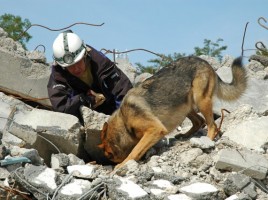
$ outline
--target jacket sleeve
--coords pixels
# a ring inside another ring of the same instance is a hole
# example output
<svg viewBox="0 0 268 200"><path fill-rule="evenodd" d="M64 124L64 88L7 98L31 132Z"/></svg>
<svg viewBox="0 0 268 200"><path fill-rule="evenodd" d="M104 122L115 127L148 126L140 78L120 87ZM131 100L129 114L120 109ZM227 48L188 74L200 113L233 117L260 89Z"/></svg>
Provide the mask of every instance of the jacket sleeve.
<svg viewBox="0 0 268 200"><path fill-rule="evenodd" d="M107 92L111 94L114 98L116 105L120 104L123 98L132 87L133 87L131 82L127 76L123 73L123 71L118 68L114 62L113 62L103 54L100 52L92 48L91 54L95 61L98 63L99 67L98 71L98 75L102 89L102 90Z"/></svg>
<svg viewBox="0 0 268 200"><path fill-rule="evenodd" d="M55 81L52 74L50 77L47 87L48 91L48 95L52 105L54 111L56 111L71 114L76 116L80 116L80 114L79 109L81 105L85 105L90 107L89 104L91 103L86 99L86 95L82 93L81 94L77 94L66 84L62 82Z"/></svg>

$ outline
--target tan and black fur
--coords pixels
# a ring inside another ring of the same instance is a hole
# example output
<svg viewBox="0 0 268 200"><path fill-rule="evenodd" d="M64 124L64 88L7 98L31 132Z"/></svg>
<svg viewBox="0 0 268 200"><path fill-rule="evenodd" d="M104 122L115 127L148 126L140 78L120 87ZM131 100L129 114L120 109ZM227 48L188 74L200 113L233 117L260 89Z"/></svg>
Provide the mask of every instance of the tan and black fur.
<svg viewBox="0 0 268 200"><path fill-rule="evenodd" d="M191 56L180 59L171 66L163 68L150 78L128 92L123 101L119 109L112 114L107 123L104 124L101 136L102 144L98 146L103 149L106 157L116 163L122 163L116 166L120 167L130 159L139 160L146 152L150 148L162 138L181 124L187 116L192 122L193 126L186 134L189 135L197 131L206 123L208 131L207 135L212 141L217 135L218 131L213 116L213 96L215 95L222 100L231 101L238 99L243 93L247 86L247 80L246 71L242 66L242 58L235 59L232 65L232 69L233 79L231 83L227 83L223 82L210 65L205 61L197 57ZM205 120L196 113L199 112L204 116Z"/></svg>

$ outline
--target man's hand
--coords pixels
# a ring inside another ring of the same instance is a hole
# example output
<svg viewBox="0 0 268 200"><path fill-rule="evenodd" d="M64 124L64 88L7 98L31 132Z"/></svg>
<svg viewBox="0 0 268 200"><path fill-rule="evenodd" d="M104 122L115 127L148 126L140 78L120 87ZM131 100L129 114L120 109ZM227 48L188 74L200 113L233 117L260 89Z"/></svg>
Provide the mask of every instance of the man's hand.
<svg viewBox="0 0 268 200"><path fill-rule="evenodd" d="M88 96L94 96L95 98L95 104L93 104L93 109L94 109L103 103L106 99L103 94L94 92L93 90L89 90L87 93Z"/></svg>

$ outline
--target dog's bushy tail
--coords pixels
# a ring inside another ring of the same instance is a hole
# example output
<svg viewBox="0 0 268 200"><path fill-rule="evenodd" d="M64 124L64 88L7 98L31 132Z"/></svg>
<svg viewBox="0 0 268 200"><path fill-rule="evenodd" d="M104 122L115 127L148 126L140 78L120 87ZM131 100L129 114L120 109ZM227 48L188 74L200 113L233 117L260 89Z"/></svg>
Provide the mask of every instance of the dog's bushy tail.
<svg viewBox="0 0 268 200"><path fill-rule="evenodd" d="M226 101L232 101L237 99L243 94L247 87L247 75L246 70L242 65L242 57L237 57L233 62L231 67L232 69L232 74L233 78L230 84L223 81L218 77L218 85L217 94L218 98L219 98Z"/></svg>

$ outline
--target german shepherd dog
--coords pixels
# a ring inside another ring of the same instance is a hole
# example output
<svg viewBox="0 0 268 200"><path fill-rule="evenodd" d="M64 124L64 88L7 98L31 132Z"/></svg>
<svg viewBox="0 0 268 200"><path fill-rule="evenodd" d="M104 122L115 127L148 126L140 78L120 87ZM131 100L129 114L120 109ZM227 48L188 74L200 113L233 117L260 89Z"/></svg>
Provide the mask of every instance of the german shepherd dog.
<svg viewBox="0 0 268 200"><path fill-rule="evenodd" d="M120 168L129 160L133 159L137 161L154 145L167 134L172 131L183 122L186 117L190 119L193 125L186 135L190 135L200 129L206 123L208 131L207 135L212 141L217 136L218 130L213 117L213 96L217 96L220 100L231 101L238 99L243 93L247 87L247 79L246 70L242 65L242 57L234 59L232 66L232 74L233 78L231 83L227 83L221 80L210 64L203 59L193 56L188 56L180 59L169 66L161 69L153 76L147 79L136 87L130 90L124 98L119 108L109 117L108 122L105 122L101 135L102 144L98 146L104 150L105 156L110 160L118 164L115 168ZM197 112L201 112L205 119L197 114Z"/></svg>

